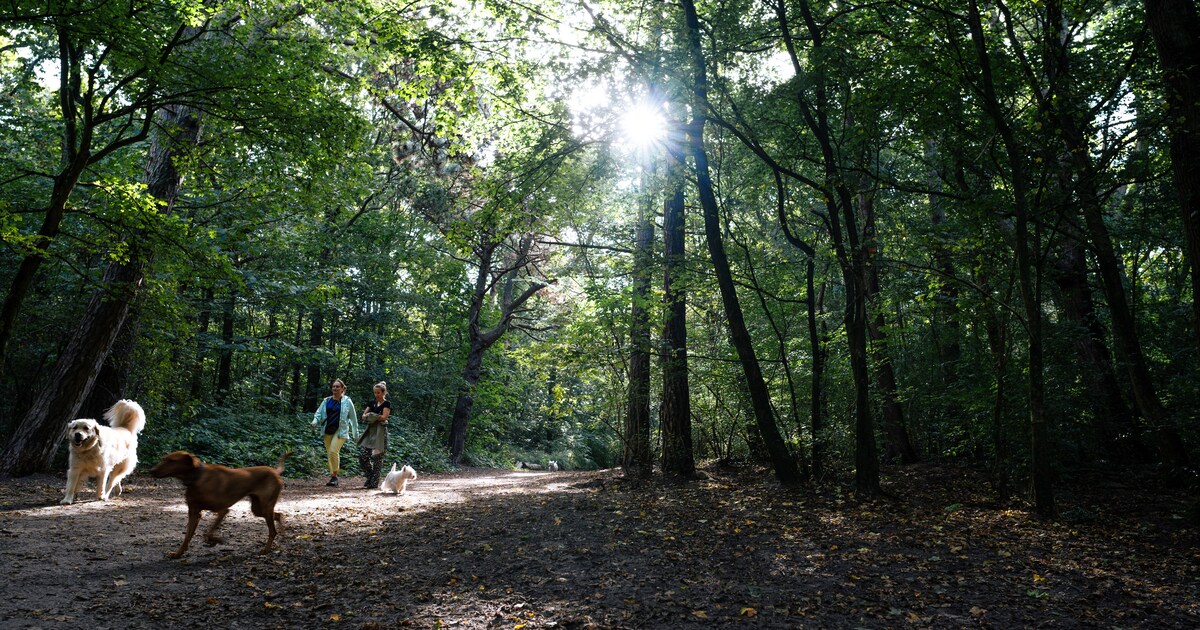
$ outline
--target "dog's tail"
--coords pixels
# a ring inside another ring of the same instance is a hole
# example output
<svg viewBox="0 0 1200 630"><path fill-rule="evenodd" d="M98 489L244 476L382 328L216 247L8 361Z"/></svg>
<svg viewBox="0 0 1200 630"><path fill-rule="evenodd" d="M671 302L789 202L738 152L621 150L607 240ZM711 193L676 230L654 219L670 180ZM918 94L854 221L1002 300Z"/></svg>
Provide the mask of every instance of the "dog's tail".
<svg viewBox="0 0 1200 630"><path fill-rule="evenodd" d="M284 469L284 461L295 452L293 450L289 450L281 455L274 468L280 473L282 473Z"/></svg>
<svg viewBox="0 0 1200 630"><path fill-rule="evenodd" d="M126 429L136 434L144 429L146 417L143 408L136 402L125 398L116 402L105 414L105 418L111 427Z"/></svg>

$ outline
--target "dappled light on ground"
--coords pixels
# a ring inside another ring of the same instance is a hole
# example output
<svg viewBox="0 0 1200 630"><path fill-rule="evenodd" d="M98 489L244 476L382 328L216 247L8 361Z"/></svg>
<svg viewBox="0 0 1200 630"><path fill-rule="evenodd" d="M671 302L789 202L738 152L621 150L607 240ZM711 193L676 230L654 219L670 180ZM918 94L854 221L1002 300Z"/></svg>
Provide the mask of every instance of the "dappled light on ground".
<svg viewBox="0 0 1200 630"><path fill-rule="evenodd" d="M210 548L198 538L182 560L162 557L180 543L186 521L183 488L177 481L135 477L122 498L60 506L61 484L51 476L0 483L0 558L12 578L0 615L16 627L70 628L89 627L157 628L171 624L290 629L345 622L349 627L578 628L770 627L1002 627L1104 625L1188 629L1200 625L1200 606L1194 598L1196 533L1182 526L1178 503L1145 500L1146 480L1107 479L1083 485L1069 507L1088 519L1042 523L1020 509L988 505L979 476L968 469L927 467L901 470L888 477L887 489L901 499L860 503L837 486L785 492L763 472L713 473L707 480L680 485L626 481L616 472L522 472L478 470L421 476L400 496L361 488L361 478L344 478L341 488L325 488L323 479L287 480L280 506L285 526L276 549L260 556L267 529L243 501L234 507L221 530L225 542Z"/></svg>

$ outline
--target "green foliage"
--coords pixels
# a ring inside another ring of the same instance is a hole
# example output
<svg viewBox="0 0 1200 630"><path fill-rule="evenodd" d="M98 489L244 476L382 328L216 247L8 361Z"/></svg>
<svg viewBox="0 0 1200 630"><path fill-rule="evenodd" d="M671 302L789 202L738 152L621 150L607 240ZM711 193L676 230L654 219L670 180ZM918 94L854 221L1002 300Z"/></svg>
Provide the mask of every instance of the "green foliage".
<svg viewBox="0 0 1200 630"><path fill-rule="evenodd" d="M167 409L165 413L150 414L139 444L139 457L143 465L152 466L164 454L178 450L188 451L207 462L236 467L274 464L282 453L288 450L296 452L285 464L286 476L296 477L319 474L325 463L325 452L319 436L309 426L311 419L289 414L273 414L222 407L211 407ZM343 460L353 459L347 451L343 451Z"/></svg>
<svg viewBox="0 0 1200 630"><path fill-rule="evenodd" d="M497 271L475 322L468 322L481 245L530 238L536 264L523 267L517 280L553 279L486 355L468 432L465 464L484 467L555 460L569 470L617 466L626 407L633 234L639 209L660 209L665 187L661 145L634 159L613 142L620 118L649 84L681 121L692 82L674 5L648 16L620 2L601 2L604 17L572 52L532 42L534 32L549 37L574 6L473 3L484 19L458 7L346 2L309 4L168 2L65 3L62 33L101 66L90 82L102 91L65 101L130 105L129 117L105 118L93 136L112 150L84 170L19 319L0 383L0 433L8 435L46 376L111 262L153 251L153 268L136 310L139 343L125 361L126 394L154 410L142 441L144 464L177 447L229 466L271 463L283 448L298 448L288 474L319 474L326 456L304 413L337 376L360 406L376 381L388 381L393 410L391 458L430 472L447 468L446 435L462 379L469 328L495 324L504 287ZM1027 167L1036 214L1050 427L1061 464L1093 460L1101 451L1078 339L1090 329L1071 319L1053 275L1068 236L1078 237L1078 200L1099 193L1161 399L1183 420L1200 402L1192 328L1189 274L1164 133L1161 86L1136 3L1071 5L1070 86L1084 107L1096 188L1084 190L1040 101L1047 72L1045 5L1021 2L983 20L1000 100L1016 143L998 142L996 122L980 108L980 71L961 11L911 5L808 3L820 37L787 5L795 59L788 58L777 14L766 5L740 1L700 4L711 77L706 138L725 237L745 317L782 433L798 457L823 442L835 470L853 461L855 404L844 323L847 295L829 229L832 183L851 186L851 213L873 202L873 235L859 216L846 222L873 249L880 285L868 313L885 321L872 368L890 359L907 430L924 458L984 457L1019 475L1029 464L1027 334L1013 267L1013 182L1008 150ZM17 2L0 32L0 286L9 287L41 228L68 137L58 82L38 80L59 56L59 36L34 3ZM756 460L762 452L689 187L685 256L694 441L698 459ZM184 189L169 213L148 196L142 181L149 141L135 136L140 116L170 102L203 111L203 142L178 163ZM828 354L822 381L826 427L813 436L806 302L812 300ZM605 104L583 113L572 105L572 90L597 82L606 87ZM813 250L817 286L810 296L803 277L809 256L786 239L780 220ZM661 285L643 306L656 336L662 328ZM816 111L833 127L828 156L810 124ZM1110 341L1112 325L1092 276L1100 336ZM649 258L661 279L661 232ZM1200 427L1181 425L1188 445L1200 443ZM650 399L662 396L656 357ZM194 34L188 46L169 45L178 31ZM878 418L882 397L872 384L872 411Z"/></svg>
<svg viewBox="0 0 1200 630"><path fill-rule="evenodd" d="M327 470L327 458L322 436L310 426L312 414L281 414L210 406L197 409L169 409L150 418L140 441L139 453L143 466L152 466L164 454L178 450L191 452L207 462L237 467L273 464L286 449L295 451L285 465L285 475L291 477L319 476ZM395 419L389 425L389 447L384 461L412 465L420 471L437 472L447 470L445 449L431 430ZM341 451L341 465L348 475L358 475L357 449L353 441L348 441Z"/></svg>

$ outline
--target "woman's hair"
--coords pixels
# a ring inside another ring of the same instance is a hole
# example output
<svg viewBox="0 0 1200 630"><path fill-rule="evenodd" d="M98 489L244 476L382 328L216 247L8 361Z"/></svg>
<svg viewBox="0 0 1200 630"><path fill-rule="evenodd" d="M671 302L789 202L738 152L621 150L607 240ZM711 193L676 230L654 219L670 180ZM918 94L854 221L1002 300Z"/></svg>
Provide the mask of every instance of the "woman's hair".
<svg viewBox="0 0 1200 630"><path fill-rule="evenodd" d="M344 382L340 379L335 379L330 383L331 389L333 385L340 384L344 390L346 386Z"/></svg>
<svg viewBox="0 0 1200 630"><path fill-rule="evenodd" d="M374 389L379 389L383 391L385 399L387 395L387 385L386 381L380 381L373 386Z"/></svg>

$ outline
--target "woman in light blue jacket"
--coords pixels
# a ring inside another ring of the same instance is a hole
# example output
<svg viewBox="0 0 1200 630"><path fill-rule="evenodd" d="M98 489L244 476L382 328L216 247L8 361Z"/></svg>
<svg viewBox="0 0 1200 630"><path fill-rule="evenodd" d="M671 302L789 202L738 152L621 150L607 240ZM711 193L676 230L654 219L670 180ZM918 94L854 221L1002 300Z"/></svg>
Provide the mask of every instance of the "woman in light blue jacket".
<svg viewBox="0 0 1200 630"><path fill-rule="evenodd" d="M331 396L325 398L315 411L311 426L315 429L323 425L323 437L327 452L329 469L332 475L326 486L337 486L340 469L340 449L344 443L358 434L357 416L352 400L345 393L345 383L338 378L331 382Z"/></svg>

